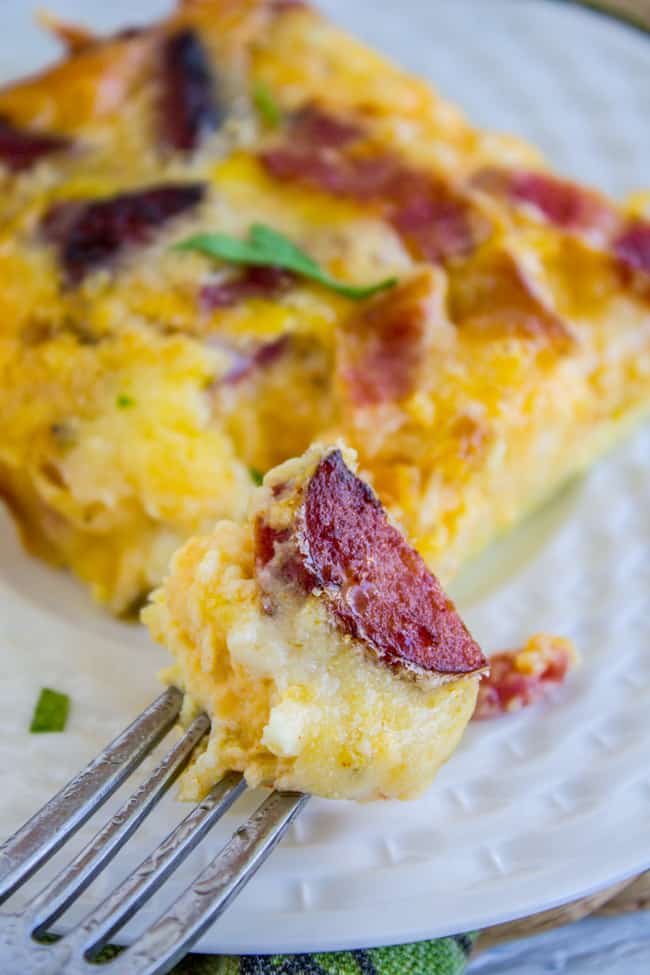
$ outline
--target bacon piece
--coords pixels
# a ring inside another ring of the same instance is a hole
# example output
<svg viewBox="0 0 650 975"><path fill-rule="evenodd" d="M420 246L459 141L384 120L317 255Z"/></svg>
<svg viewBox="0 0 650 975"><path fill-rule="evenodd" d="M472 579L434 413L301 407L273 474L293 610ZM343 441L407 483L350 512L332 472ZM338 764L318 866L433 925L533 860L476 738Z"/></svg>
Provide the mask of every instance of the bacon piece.
<svg viewBox="0 0 650 975"><path fill-rule="evenodd" d="M338 117L331 114L316 104L307 104L298 110L290 119L289 136L292 146L297 141L309 147L337 149L356 141L364 136L364 131L360 124L353 120Z"/></svg>
<svg viewBox="0 0 650 975"><path fill-rule="evenodd" d="M390 221L415 257L436 263L470 253L490 234L491 224L470 202L441 181L408 166L392 154L365 155L346 152L350 144L365 136L363 130L353 123L335 119L307 107L305 120L291 123L288 143L264 151L259 158L272 177L285 181L299 181L333 194L375 203L384 217Z"/></svg>
<svg viewBox="0 0 650 975"><path fill-rule="evenodd" d="M279 570L283 584L289 583L306 592L310 592L313 587L313 579L311 574L295 551L291 529L277 529L258 516L255 523L255 561L258 574L263 576L263 570L275 559L274 569ZM276 604L272 594L262 588L262 607L269 616L275 612ZM278 553L281 561L277 563Z"/></svg>
<svg viewBox="0 0 650 975"><path fill-rule="evenodd" d="M337 117L313 102L303 106L291 116L288 127L286 143L261 153L261 159L273 176L280 179L299 179L311 182L318 186L353 195L364 191L364 178L369 176L373 184L384 179L384 167L380 171L375 164L369 165L368 160L359 159L349 160L336 152L364 137L365 132L356 120Z"/></svg>
<svg viewBox="0 0 650 975"><path fill-rule="evenodd" d="M202 309L210 311L220 308L231 307L248 298L261 297L274 297L287 290L295 282L295 275L281 268L266 266L250 266L240 276L218 284L206 285L201 290L199 298Z"/></svg>
<svg viewBox="0 0 650 975"><path fill-rule="evenodd" d="M62 137L18 128L5 118L0 117L0 162L13 171L20 171L29 168L41 159L53 153L68 149L71 145L70 140Z"/></svg>
<svg viewBox="0 0 650 975"><path fill-rule="evenodd" d="M204 136L217 129L223 120L223 115L216 101L213 78L208 60L200 40L195 31L185 28L167 37L162 50L162 95L160 105L160 129L162 142L169 147L186 153L197 148Z"/></svg>
<svg viewBox="0 0 650 975"><path fill-rule="evenodd" d="M342 151L366 136L364 129L356 120L335 116L314 103L304 106L291 117L284 142L261 153L260 160L273 177L281 180L305 182L322 190L355 198L366 199L382 195L398 174L400 163L395 157L388 155L377 156L347 155Z"/></svg>
<svg viewBox="0 0 650 975"><path fill-rule="evenodd" d="M450 275L449 315L452 321L461 328L491 333L523 335L535 339L548 339L561 345L572 343L573 336L565 322L555 311L539 285L516 258L507 251L501 251L487 260L462 269L462 273Z"/></svg>
<svg viewBox="0 0 650 975"><path fill-rule="evenodd" d="M301 9L309 9L309 4L304 0L271 0L271 8L276 12L282 12Z"/></svg>
<svg viewBox="0 0 650 975"><path fill-rule="evenodd" d="M157 229L174 217L198 205L205 193L205 186L199 182L160 185L95 201L70 201L56 205L45 214L42 225L46 239L57 246L68 284L76 285L92 270L112 262L127 245L145 244L152 239Z"/></svg>
<svg viewBox="0 0 650 975"><path fill-rule="evenodd" d="M600 194L567 180L562 180L546 172L522 170L507 170L495 168L481 170L474 178L472 184L483 191L508 198L514 203L533 207L545 220L562 229L582 233L600 244L606 243L619 224L620 218L615 208Z"/></svg>
<svg viewBox="0 0 650 975"><path fill-rule="evenodd" d="M289 540L291 534L290 529L277 530L261 517L257 517L255 525L255 559L258 570L264 569L274 557L276 551L276 547Z"/></svg>
<svg viewBox="0 0 650 975"><path fill-rule="evenodd" d="M561 684L577 660L577 655L571 643L564 639L543 634L537 634L530 639L522 649L497 653L489 657L490 673L481 682L473 720L483 720L493 718L503 714L519 710L536 702L550 689Z"/></svg>
<svg viewBox="0 0 650 975"><path fill-rule="evenodd" d="M365 644L385 665L417 675L448 679L482 670L487 662L438 582L419 555L389 521L382 506L369 487L348 469L339 450L333 450L320 461L308 484L290 538L273 539L263 521L257 527L257 564L290 580L304 590L321 596L344 631Z"/></svg>
<svg viewBox="0 0 650 975"><path fill-rule="evenodd" d="M426 271L377 297L348 320L340 334L338 370L350 400L356 406L371 406L403 399L415 391L426 364L426 355L432 343L432 330L439 325L448 327L443 310L444 288L432 272Z"/></svg>
<svg viewBox="0 0 650 975"><path fill-rule="evenodd" d="M392 190L393 200L390 206L390 220L416 257L435 263L443 262L448 259L468 255L490 235L491 225L475 208L444 184L421 174L404 169L394 177Z"/></svg>
<svg viewBox="0 0 650 975"><path fill-rule="evenodd" d="M346 157L327 147L298 145L294 147L281 146L264 151L260 157L268 172L275 178L285 181L300 181L327 192L360 200L369 200L382 197L387 187L391 185L397 169L396 161L391 157Z"/></svg>
<svg viewBox="0 0 650 975"><path fill-rule="evenodd" d="M630 222L614 240L612 246L612 252L621 265L630 272L643 272L650 275L650 220L637 219Z"/></svg>

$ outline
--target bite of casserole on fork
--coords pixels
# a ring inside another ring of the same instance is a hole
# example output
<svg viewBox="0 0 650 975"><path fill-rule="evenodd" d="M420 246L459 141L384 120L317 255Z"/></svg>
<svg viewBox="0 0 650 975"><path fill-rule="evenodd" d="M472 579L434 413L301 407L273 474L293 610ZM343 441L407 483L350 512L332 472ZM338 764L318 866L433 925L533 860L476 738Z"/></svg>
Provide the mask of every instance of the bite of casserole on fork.
<svg viewBox="0 0 650 975"><path fill-rule="evenodd" d="M386 512L368 484L356 475L356 454L345 446L316 444L303 455L271 470L254 494L248 519L241 524L221 520L210 536L191 539L173 559L170 575L142 615L155 638L169 648L177 661L164 677L187 692L186 719L199 707L209 714L213 727L207 744L184 776L182 791L186 798L199 798L229 769L242 770L251 785L266 784L340 799L410 798L422 792L457 745L474 709L480 675L487 661L438 582Z"/></svg>

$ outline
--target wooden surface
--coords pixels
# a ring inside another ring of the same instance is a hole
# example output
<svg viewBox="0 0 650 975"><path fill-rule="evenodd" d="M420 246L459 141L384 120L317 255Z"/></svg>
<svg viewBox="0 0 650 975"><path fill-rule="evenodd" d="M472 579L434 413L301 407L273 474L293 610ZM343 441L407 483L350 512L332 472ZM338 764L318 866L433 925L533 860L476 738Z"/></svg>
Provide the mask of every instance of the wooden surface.
<svg viewBox="0 0 650 975"><path fill-rule="evenodd" d="M608 0L602 4L603 7L607 6L613 11L640 21L650 25L650 0Z"/></svg>
<svg viewBox="0 0 650 975"><path fill-rule="evenodd" d="M492 927L482 932L475 946L475 956L505 942L541 934L548 931L580 920L590 915L603 916L610 916L650 909L650 870L640 876L566 905L525 918Z"/></svg>
<svg viewBox="0 0 650 975"><path fill-rule="evenodd" d="M642 26L650 28L650 0L576 0L588 6L606 11L635 22Z"/></svg>

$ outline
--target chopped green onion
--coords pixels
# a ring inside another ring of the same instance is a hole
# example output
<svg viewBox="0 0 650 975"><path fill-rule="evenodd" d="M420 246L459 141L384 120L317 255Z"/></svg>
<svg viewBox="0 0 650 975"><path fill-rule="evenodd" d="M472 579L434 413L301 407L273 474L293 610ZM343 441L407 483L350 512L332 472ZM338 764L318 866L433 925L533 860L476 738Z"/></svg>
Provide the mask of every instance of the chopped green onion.
<svg viewBox="0 0 650 975"><path fill-rule="evenodd" d="M126 394L118 394L116 401L116 406L120 409L125 409L133 407L135 404L135 400L130 396Z"/></svg>
<svg viewBox="0 0 650 975"><path fill-rule="evenodd" d="M253 224L249 231L248 238L244 240L220 233L206 233L193 236L174 245L174 249L200 252L208 256L241 265L268 266L283 268L317 282L343 296L353 300L362 300L397 284L397 279L393 277L369 286L352 286L336 280L320 267L317 262L285 236L272 228L262 224Z"/></svg>
<svg viewBox="0 0 650 975"><path fill-rule="evenodd" d="M59 732L64 731L67 721L69 710L70 700L68 695L48 688L43 688L40 692L33 714L30 726L30 733Z"/></svg>
<svg viewBox="0 0 650 975"><path fill-rule="evenodd" d="M256 485L260 486L263 482L264 474L255 467L249 467L250 476Z"/></svg>
<svg viewBox="0 0 650 975"><path fill-rule="evenodd" d="M271 127L277 127L281 121L282 113L278 104L268 87L262 82L258 82L255 86L253 92L253 102L258 112L262 117L265 123Z"/></svg>

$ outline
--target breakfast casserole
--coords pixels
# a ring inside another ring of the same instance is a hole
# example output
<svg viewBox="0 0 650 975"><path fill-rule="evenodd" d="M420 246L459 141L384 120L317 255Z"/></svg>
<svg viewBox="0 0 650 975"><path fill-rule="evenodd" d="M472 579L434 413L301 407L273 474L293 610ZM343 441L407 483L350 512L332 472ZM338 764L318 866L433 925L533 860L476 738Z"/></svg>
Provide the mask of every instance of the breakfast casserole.
<svg viewBox="0 0 650 975"><path fill-rule="evenodd" d="M208 555L216 521L222 562L231 551L235 576L252 559L246 515L259 476L316 443L344 442L357 452L363 476L429 567L446 583L463 562L606 448L643 412L650 397L650 222L637 212L552 174L537 153L515 138L479 131L425 85L351 39L306 4L292 0L186 0L166 21L101 38L48 17L69 53L48 71L0 90L0 416L0 486L31 550L76 572L113 613L132 613L161 581L172 552L190 536L208 534L178 557L176 572L189 571ZM427 692L466 715L477 679ZM360 790L410 791L407 779L401 784L368 782ZM305 784L292 760L276 774ZM309 603L308 615L322 619L321 603ZM399 694L414 695L413 684L401 681ZM448 733L435 761L452 745ZM393 678L376 668L377 684Z"/></svg>
<svg viewBox="0 0 650 975"><path fill-rule="evenodd" d="M211 731L206 747L184 774L182 791L186 798L201 798L228 769L242 770L251 786L262 783L341 799L409 798L423 791L456 745L475 707L479 677L488 663L433 575L390 518L368 485L356 475L354 453L336 445L315 445L302 456L270 470L252 496L249 516L241 522L220 521L209 535L193 538L173 557L170 575L142 614L156 639L168 646L176 660L166 679L187 692L184 718L189 721L197 707L211 714Z"/></svg>

